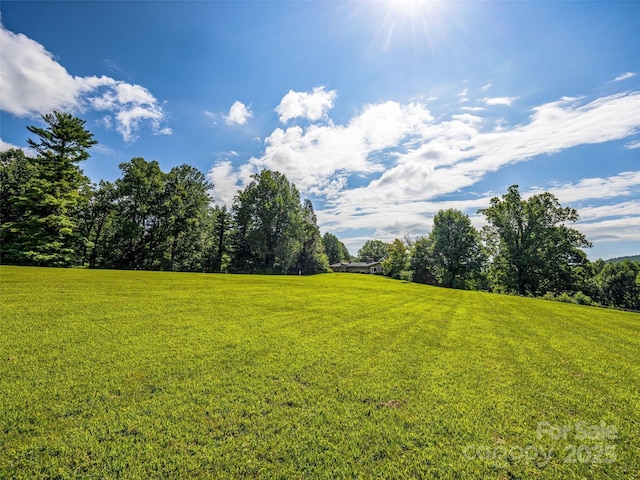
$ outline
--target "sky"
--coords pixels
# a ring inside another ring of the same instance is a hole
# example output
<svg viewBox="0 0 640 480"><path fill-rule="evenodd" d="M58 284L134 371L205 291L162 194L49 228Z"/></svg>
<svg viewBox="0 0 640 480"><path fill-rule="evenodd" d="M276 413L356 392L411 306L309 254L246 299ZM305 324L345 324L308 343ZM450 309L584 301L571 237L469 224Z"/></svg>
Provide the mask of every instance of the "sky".
<svg viewBox="0 0 640 480"><path fill-rule="evenodd" d="M548 190L564 205L576 208L581 218L575 225L594 245L585 251L591 259L640 254L640 1L579 2L335 1L246 1L0 2L0 149L25 148L29 125L43 126L40 115L58 109L81 117L99 142L81 168L95 182L120 178L119 165L136 156L158 161L164 172L185 162L203 171L214 185L211 193L214 204L231 206L234 196L264 167L284 173L314 205L321 231L337 235L354 255L369 238L385 241L428 234L437 211L454 207L468 214L478 229L486 223L479 210L516 183L525 197Z"/></svg>

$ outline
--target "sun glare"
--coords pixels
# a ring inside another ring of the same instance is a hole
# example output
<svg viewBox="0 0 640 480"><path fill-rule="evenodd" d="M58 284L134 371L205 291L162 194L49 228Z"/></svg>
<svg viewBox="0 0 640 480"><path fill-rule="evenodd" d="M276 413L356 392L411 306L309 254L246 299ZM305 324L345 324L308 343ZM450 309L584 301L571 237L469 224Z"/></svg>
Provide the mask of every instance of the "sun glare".
<svg viewBox="0 0 640 480"><path fill-rule="evenodd" d="M398 15L405 15L409 17L420 17L433 14L439 2L431 0L392 0L391 9Z"/></svg>
<svg viewBox="0 0 640 480"><path fill-rule="evenodd" d="M379 4L385 7L384 17L378 29L376 37L380 43L382 51L387 51L396 40L405 41L409 38L416 46L426 43L430 46L435 42L442 28L443 1L427 0L392 0Z"/></svg>

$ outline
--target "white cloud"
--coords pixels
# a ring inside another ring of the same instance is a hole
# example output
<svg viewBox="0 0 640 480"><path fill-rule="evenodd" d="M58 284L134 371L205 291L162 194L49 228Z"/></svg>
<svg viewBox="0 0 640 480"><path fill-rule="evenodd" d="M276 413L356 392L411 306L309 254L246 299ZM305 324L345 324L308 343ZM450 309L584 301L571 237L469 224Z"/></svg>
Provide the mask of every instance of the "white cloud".
<svg viewBox="0 0 640 480"><path fill-rule="evenodd" d="M276 129L265 138L265 150L261 156L252 158L237 170L225 163L214 166L216 188L220 188L228 202L232 192L248 181L249 176L263 168L281 171L305 194L322 200L322 207L316 209L320 226L325 230L340 232L343 240L355 243L349 236L362 237L363 231L375 233L375 237L385 240L410 232L414 234L427 233L434 215L442 208L458 208L471 215L473 225L480 226L484 218L474 212L487 206L492 195L478 194L466 199L451 201L450 196L477 183L488 174L509 165L577 146L623 139L635 134L640 128L640 92L626 92L589 101L567 97L532 108L529 120L516 126L505 125L496 131L494 121L475 108L437 121L423 103L402 104L392 101L367 106L344 125L334 124L329 118L327 123ZM574 184L547 185L545 189L557 195L562 204L596 199L600 202L620 196L639 194L640 172L625 172L606 178L584 179ZM634 205L618 207L617 212L628 212ZM605 210L586 210L594 214ZM589 223L601 221L594 217Z"/></svg>
<svg viewBox="0 0 640 480"><path fill-rule="evenodd" d="M616 175L604 178L599 177L582 179L575 183L569 183L557 185L552 184L543 190L548 191L554 194L558 198L561 203L573 203L580 202L592 199L608 199L631 195L635 193L640 194L640 171L632 171L630 172L623 172ZM528 192L528 195L543 192L541 188L540 190ZM636 213L640 213L639 209Z"/></svg>
<svg viewBox="0 0 640 480"><path fill-rule="evenodd" d="M147 121L151 125L154 135L170 135L173 131L169 128L160 128L160 124L164 118L164 114L161 108L153 105L138 105L134 104L122 109L115 114L116 124L116 129L122 136L125 141L129 142L133 141L138 137L135 133L139 128L140 122Z"/></svg>
<svg viewBox="0 0 640 480"><path fill-rule="evenodd" d="M626 149L636 149L640 148L640 141L634 141L627 143L625 146Z"/></svg>
<svg viewBox="0 0 640 480"><path fill-rule="evenodd" d="M216 163L209 171L207 177L210 182L215 186L210 193L214 203L222 205L231 206L233 202L233 198L241 187L231 162L227 160Z"/></svg>
<svg viewBox="0 0 640 480"><path fill-rule="evenodd" d="M484 100L486 104L491 106L500 105L509 106L518 98L516 97L494 97L492 98L485 98Z"/></svg>
<svg viewBox="0 0 640 480"><path fill-rule="evenodd" d="M393 102L386 102L381 104L369 105L346 125L312 125L305 129L299 126L290 127L285 130L277 129L265 139L266 148L263 157L250 159L255 169L267 168L282 171L302 190L317 194L337 193L346 183L346 176L353 174L367 174L382 171L384 167L371 156L375 152L381 152L389 148L396 148L404 141L412 137L422 136L425 126L434 119L424 105L415 103L404 105Z"/></svg>
<svg viewBox="0 0 640 480"><path fill-rule="evenodd" d="M0 109L19 116L31 116L56 110L82 111L89 107L99 111L109 111L109 122L112 118L116 120L116 129L126 141L133 141L142 122L148 123L155 134L171 134L171 129L161 126L166 120L163 108L149 91L143 87L116 80L106 76L79 77L69 74L42 45L22 34L15 34L0 24L0 62L2 66L0 73L3 94L0 98Z"/></svg>
<svg viewBox="0 0 640 480"><path fill-rule="evenodd" d="M484 92L490 89L492 85L492 83L489 83L481 87L480 91Z"/></svg>
<svg viewBox="0 0 640 480"><path fill-rule="evenodd" d="M336 90L326 91L324 86L319 86L314 88L312 92L297 92L290 90L282 99L280 103L275 110L279 115L279 119L281 123L286 123L288 120L296 118L305 118L314 121L325 118L328 111L333 107L336 94Z"/></svg>
<svg viewBox="0 0 640 480"><path fill-rule="evenodd" d="M225 121L229 125L243 125L247 123L248 119L252 117L252 113L249 108L239 101L235 101L233 105L230 108L228 115L224 116Z"/></svg>
<svg viewBox="0 0 640 480"><path fill-rule="evenodd" d="M22 148L18 146L5 141L0 138L0 152L6 151L12 149L20 149Z"/></svg>
<svg viewBox="0 0 640 480"><path fill-rule="evenodd" d="M510 164L530 159L536 156L560 151L577 145L603 142L623 138L631 134L640 127L640 93L603 97L583 106L565 99L536 107L528 124L498 132L482 133L482 118L473 116L453 116L450 120L426 126L422 136L422 142L402 153L397 153L394 164L385 166L384 172L363 187L342 191L340 195L328 199L328 208L318 216L334 229L365 228L374 226L380 231L391 231L398 235L433 215L434 204L443 205L438 199L473 185L489 173ZM640 184L640 173L627 172L608 179L586 179L575 185L555 188L562 203L581 199L623 195L634 185ZM363 205L376 207L363 209Z"/></svg>
<svg viewBox="0 0 640 480"><path fill-rule="evenodd" d="M627 72L620 75L614 79L614 82L617 82L625 80L636 76L636 73L631 72Z"/></svg>
<svg viewBox="0 0 640 480"><path fill-rule="evenodd" d="M622 242L626 241L633 242L637 242L640 229L640 215L634 216L625 216L618 218L594 222L578 223L575 227L585 235L590 242Z"/></svg>
<svg viewBox="0 0 640 480"><path fill-rule="evenodd" d="M5 141L0 138L0 153L8 150L15 149L22 150L26 156L30 157L34 157L38 154L34 150L28 147L21 147Z"/></svg>
<svg viewBox="0 0 640 480"><path fill-rule="evenodd" d="M640 199L631 200L623 202L592 207L584 207L579 209L580 220L583 222L614 217L625 217L640 216Z"/></svg>

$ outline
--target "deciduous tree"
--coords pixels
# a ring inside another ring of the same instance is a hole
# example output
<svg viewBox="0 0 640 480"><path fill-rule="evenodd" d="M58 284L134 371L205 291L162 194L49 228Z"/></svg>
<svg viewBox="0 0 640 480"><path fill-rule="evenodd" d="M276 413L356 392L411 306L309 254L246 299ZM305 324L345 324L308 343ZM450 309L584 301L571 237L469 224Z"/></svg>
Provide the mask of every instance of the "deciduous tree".
<svg viewBox="0 0 640 480"><path fill-rule="evenodd" d="M436 269L434 261L432 238L423 236L416 239L413 244L410 255L410 269L413 273L412 277L414 282L435 285L436 283Z"/></svg>
<svg viewBox="0 0 640 480"><path fill-rule="evenodd" d="M383 262L387 258L388 254L388 246L390 245L379 240L367 240L358 252L358 259L363 262L370 259L377 262Z"/></svg>
<svg viewBox="0 0 640 480"><path fill-rule="evenodd" d="M623 308L640 310L640 262L632 262L626 259L624 262L606 263L597 277L596 280L600 290L599 295L599 300L604 304Z"/></svg>
<svg viewBox="0 0 640 480"><path fill-rule="evenodd" d="M443 286L448 287L465 288L469 286L469 282L480 275L483 261L482 249L478 233L472 225L468 216L456 209L439 210L433 221L433 228L430 234L431 244L431 254L433 258L433 265L438 283Z"/></svg>
<svg viewBox="0 0 640 480"><path fill-rule="evenodd" d="M322 238L323 245L330 264L333 264L341 262L347 262L351 261L351 256L346 246L333 233L326 232Z"/></svg>
<svg viewBox="0 0 640 480"><path fill-rule="evenodd" d="M243 271L259 270L268 272L279 271L286 272L296 261L301 248L303 233L303 225L299 191L281 172L264 170L252 176L252 182L241 192L237 195L232 208L235 223L234 242L234 268Z"/></svg>
<svg viewBox="0 0 640 480"><path fill-rule="evenodd" d="M574 229L565 226L564 222L575 222L578 218L577 210L561 206L555 196L547 192L533 196L526 200L521 198L517 185L513 185L502 198L494 197L491 201L489 207L479 211L485 215L489 225L487 232L489 238L494 238L492 256L493 278L499 288L509 292L537 295L550 291L560 292L573 290L571 269L586 262L586 256L579 248L591 246L584 235Z"/></svg>
<svg viewBox="0 0 640 480"><path fill-rule="evenodd" d="M306 199L302 208L302 242L297 264L299 271L303 274L309 274L326 273L329 267L329 263L325 253L321 235L317 223L317 218L314 212L313 206L311 201Z"/></svg>
<svg viewBox="0 0 640 480"><path fill-rule="evenodd" d="M387 258L382 263L384 274L393 278L399 279L402 271L403 272L407 269L409 261L409 252L405 243L399 239L395 239L387 248Z"/></svg>

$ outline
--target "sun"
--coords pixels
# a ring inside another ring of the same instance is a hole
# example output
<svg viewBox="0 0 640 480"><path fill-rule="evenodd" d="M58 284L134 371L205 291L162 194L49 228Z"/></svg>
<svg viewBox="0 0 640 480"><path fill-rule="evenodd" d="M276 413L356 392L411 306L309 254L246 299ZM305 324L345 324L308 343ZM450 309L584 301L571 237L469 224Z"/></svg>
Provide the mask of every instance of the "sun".
<svg viewBox="0 0 640 480"><path fill-rule="evenodd" d="M392 0L390 9L396 13L396 15L406 16L412 18L428 16L433 14L440 2L432 0Z"/></svg>
<svg viewBox="0 0 640 480"><path fill-rule="evenodd" d="M398 38L402 42L408 39L413 42L415 46L426 43L431 45L435 42L439 32L442 28L442 18L445 0L390 0L380 4L385 6L386 11L376 36L381 41L382 51L387 51Z"/></svg>

